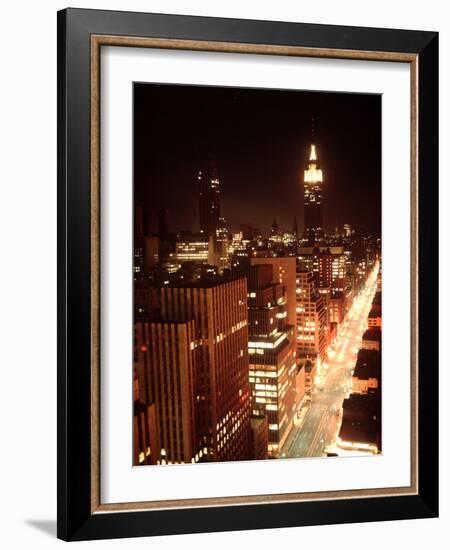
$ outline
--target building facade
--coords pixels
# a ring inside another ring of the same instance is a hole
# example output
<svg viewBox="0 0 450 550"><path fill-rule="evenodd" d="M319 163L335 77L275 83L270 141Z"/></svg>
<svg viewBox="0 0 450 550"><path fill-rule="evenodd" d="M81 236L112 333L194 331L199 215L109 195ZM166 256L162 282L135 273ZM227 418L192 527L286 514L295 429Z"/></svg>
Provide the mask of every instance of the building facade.
<svg viewBox="0 0 450 550"><path fill-rule="evenodd" d="M252 414L258 417L267 417L268 425L268 453L272 458L277 456L291 428L296 409L296 377L297 373L296 356L296 346L293 327L287 323L287 297L284 285L273 282L273 266L269 264L250 267L248 278L249 362L249 374Z"/></svg>
<svg viewBox="0 0 450 550"><path fill-rule="evenodd" d="M241 460L249 458L250 426L250 395L248 371L247 283L245 278L235 280L205 283L200 282L194 286L170 287L160 288L161 312L162 318L186 321L195 321L195 369L194 398L196 414L196 432L202 452L202 459L210 461Z"/></svg>
<svg viewBox="0 0 450 550"><path fill-rule="evenodd" d="M297 323L296 306L296 261L295 257L252 257L250 261L252 266L264 264L273 266L273 277L272 282L276 284L281 284L285 287L287 304L287 323L295 328Z"/></svg>
<svg viewBox="0 0 450 550"><path fill-rule="evenodd" d="M198 461L203 453L202 443L197 433L196 418L197 412L194 397L196 370L196 332L195 321L180 322L172 321L138 321L135 326L135 370L138 382L140 400L147 405L151 404L154 408L154 423L156 430L158 457L153 450L151 455L157 464L174 463L188 463Z"/></svg>
<svg viewBox="0 0 450 550"><path fill-rule="evenodd" d="M192 235L183 235L178 237L175 244L175 253L170 256L171 260L180 264L187 262L201 263L208 264L208 257L209 243L208 239L202 235L190 234Z"/></svg>
<svg viewBox="0 0 450 550"><path fill-rule="evenodd" d="M322 296L327 309L327 324L339 325L343 320L346 314L346 308L347 302L346 297L347 285L347 259L342 246L334 246L328 247L323 246L319 247L303 247L298 250L298 266L300 270L307 271L312 271L314 278L314 283L316 288Z"/></svg>
<svg viewBox="0 0 450 550"><path fill-rule="evenodd" d="M326 358L328 326L327 319L327 310L324 298L315 287L313 272L309 271L297 270L296 281L297 286L296 293L297 331L296 335L297 345L297 357L300 365L305 366L305 380L307 391L310 391L316 371L319 362L323 362Z"/></svg>
<svg viewBox="0 0 450 550"><path fill-rule="evenodd" d="M359 349L357 360L352 377L352 393L366 395L373 392L378 389L381 379L381 355L378 350L370 349Z"/></svg>
<svg viewBox="0 0 450 550"><path fill-rule="evenodd" d="M199 210L199 218L200 232L207 237L215 237L217 229L219 228L220 208L220 183L216 163L211 160L205 164L204 168L197 173Z"/></svg>
<svg viewBox="0 0 450 550"><path fill-rule="evenodd" d="M377 328L382 329L382 304L381 291L376 291L372 304L372 306L368 316L368 328Z"/></svg>
<svg viewBox="0 0 450 550"><path fill-rule="evenodd" d="M133 465L142 465L157 464L160 456L160 448L156 421L155 404L147 404L139 400L135 400L133 412L133 436L134 440L133 451Z"/></svg>

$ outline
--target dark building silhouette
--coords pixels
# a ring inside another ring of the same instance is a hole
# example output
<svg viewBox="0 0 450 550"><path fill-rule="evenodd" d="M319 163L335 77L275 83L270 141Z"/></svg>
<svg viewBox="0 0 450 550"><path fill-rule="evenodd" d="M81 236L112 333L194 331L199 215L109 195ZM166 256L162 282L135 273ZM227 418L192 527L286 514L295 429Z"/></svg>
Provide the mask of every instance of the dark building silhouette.
<svg viewBox="0 0 450 550"><path fill-rule="evenodd" d="M135 206L134 211L134 233L135 239L140 239L144 237L146 232L145 221L145 216L143 208L140 206Z"/></svg>
<svg viewBox="0 0 450 550"><path fill-rule="evenodd" d="M369 350L365 349L359 349L357 360L352 378L352 392L355 394L361 394L365 395L376 392L378 391L381 381L381 355L379 351L373 349Z"/></svg>
<svg viewBox="0 0 450 550"><path fill-rule="evenodd" d="M143 208L137 205L134 210L134 230L133 253L133 272L134 280L141 278L143 276L145 259L144 258L144 248L145 226L145 217Z"/></svg>
<svg viewBox="0 0 450 550"><path fill-rule="evenodd" d="M137 323L135 328L136 346L136 358L135 369L139 384L140 397L144 403L153 403L155 408L155 416L158 456L152 451L155 463L186 463L198 461L201 445L196 434L194 388L195 366L195 321L184 322L170 321L142 321Z"/></svg>
<svg viewBox="0 0 450 550"><path fill-rule="evenodd" d="M245 240L250 241L255 239L258 238L261 234L260 230L254 227L249 224L240 224L240 230L242 233L242 239Z"/></svg>
<svg viewBox="0 0 450 550"><path fill-rule="evenodd" d="M155 412L155 403L147 404L139 399L135 399L133 407L133 419L134 455L134 465L140 465L157 464L158 457L160 453L159 443Z"/></svg>
<svg viewBox="0 0 450 550"><path fill-rule="evenodd" d="M274 217L271 229L271 234L273 235L277 235L279 232L279 228L278 224L276 220Z"/></svg>
<svg viewBox="0 0 450 550"><path fill-rule="evenodd" d="M158 212L158 234L160 238L161 239L165 239L168 237L169 233L168 214L168 210L165 208L161 208Z"/></svg>
<svg viewBox="0 0 450 550"><path fill-rule="evenodd" d="M197 174L199 207L199 218L200 232L206 236L215 238L217 229L219 228L220 208L220 183L217 168L215 161L210 160L205 165Z"/></svg>
<svg viewBox="0 0 450 550"><path fill-rule="evenodd" d="M268 459L268 421L266 416L251 416L251 448L252 458L256 460Z"/></svg>
<svg viewBox="0 0 450 550"><path fill-rule="evenodd" d="M293 227L292 230L292 234L296 237L298 237L298 228L297 219L298 218L294 217Z"/></svg>
<svg viewBox="0 0 450 550"><path fill-rule="evenodd" d="M161 318L181 322L195 321L195 329L193 338L189 343L189 349L195 353L195 359L193 393L195 430L198 446L202 451L202 460L213 461L242 460L251 458L250 439L250 394L248 372L247 289L246 278L213 282L201 281L197 284L177 287L169 286L160 289L161 307ZM166 341L166 354L176 356L178 352L176 341L173 345Z"/></svg>
<svg viewBox="0 0 450 550"><path fill-rule="evenodd" d="M367 395L353 394L348 398L344 400L342 422L339 434L339 447L344 449L351 450L371 452L375 454L381 451L381 393L378 391Z"/></svg>

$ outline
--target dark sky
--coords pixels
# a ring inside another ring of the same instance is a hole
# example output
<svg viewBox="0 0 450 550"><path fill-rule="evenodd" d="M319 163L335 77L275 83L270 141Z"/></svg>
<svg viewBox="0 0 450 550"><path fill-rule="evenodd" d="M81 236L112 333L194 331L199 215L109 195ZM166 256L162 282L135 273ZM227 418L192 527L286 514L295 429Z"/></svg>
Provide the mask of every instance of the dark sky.
<svg viewBox="0 0 450 550"><path fill-rule="evenodd" d="M207 157L216 158L221 186L221 213L226 219L229 230L238 229L240 223L251 223L266 235L275 217L282 228L291 229L294 215L303 228L302 178L311 139L311 118L316 118L316 139L319 161L324 173L325 207L325 229L329 231L348 223L366 232L381 234L381 95L353 94L153 84L134 84L134 162L135 202L149 212L150 231L156 231L157 210L164 207L168 209L170 231L183 229L198 230L196 172Z"/></svg>

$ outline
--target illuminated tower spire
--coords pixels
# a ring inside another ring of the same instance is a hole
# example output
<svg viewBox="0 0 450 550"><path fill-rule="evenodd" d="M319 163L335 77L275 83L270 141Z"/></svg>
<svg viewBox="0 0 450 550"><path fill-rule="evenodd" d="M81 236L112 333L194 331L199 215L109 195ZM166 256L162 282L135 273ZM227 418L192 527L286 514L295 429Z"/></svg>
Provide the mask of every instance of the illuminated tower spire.
<svg viewBox="0 0 450 550"><path fill-rule="evenodd" d="M316 138L315 133L315 120L313 117L312 122L312 141L310 145L308 158L307 167L304 171L304 209L305 231L305 236L312 244L323 237L323 173L319 166L318 151L315 142Z"/></svg>
<svg viewBox="0 0 450 550"><path fill-rule="evenodd" d="M322 170L318 168L318 160L316 148L316 144L311 144L308 165L304 172L304 182L312 184L315 183L323 183L323 175Z"/></svg>

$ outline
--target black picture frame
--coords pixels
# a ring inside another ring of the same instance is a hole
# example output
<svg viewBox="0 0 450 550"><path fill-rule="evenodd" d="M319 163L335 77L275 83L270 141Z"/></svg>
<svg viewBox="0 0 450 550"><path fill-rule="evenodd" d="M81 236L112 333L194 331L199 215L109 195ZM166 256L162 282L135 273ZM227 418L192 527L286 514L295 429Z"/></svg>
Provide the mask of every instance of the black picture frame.
<svg viewBox="0 0 450 550"><path fill-rule="evenodd" d="M58 451L58 537L65 540L80 540L267 528L436 517L438 513L438 33L430 32L290 23L78 9L58 11ZM91 35L108 35L287 46L371 52L399 52L417 55L418 64L418 281L418 491L416 495L258 504L92 513L91 426L91 262L90 127Z"/></svg>

